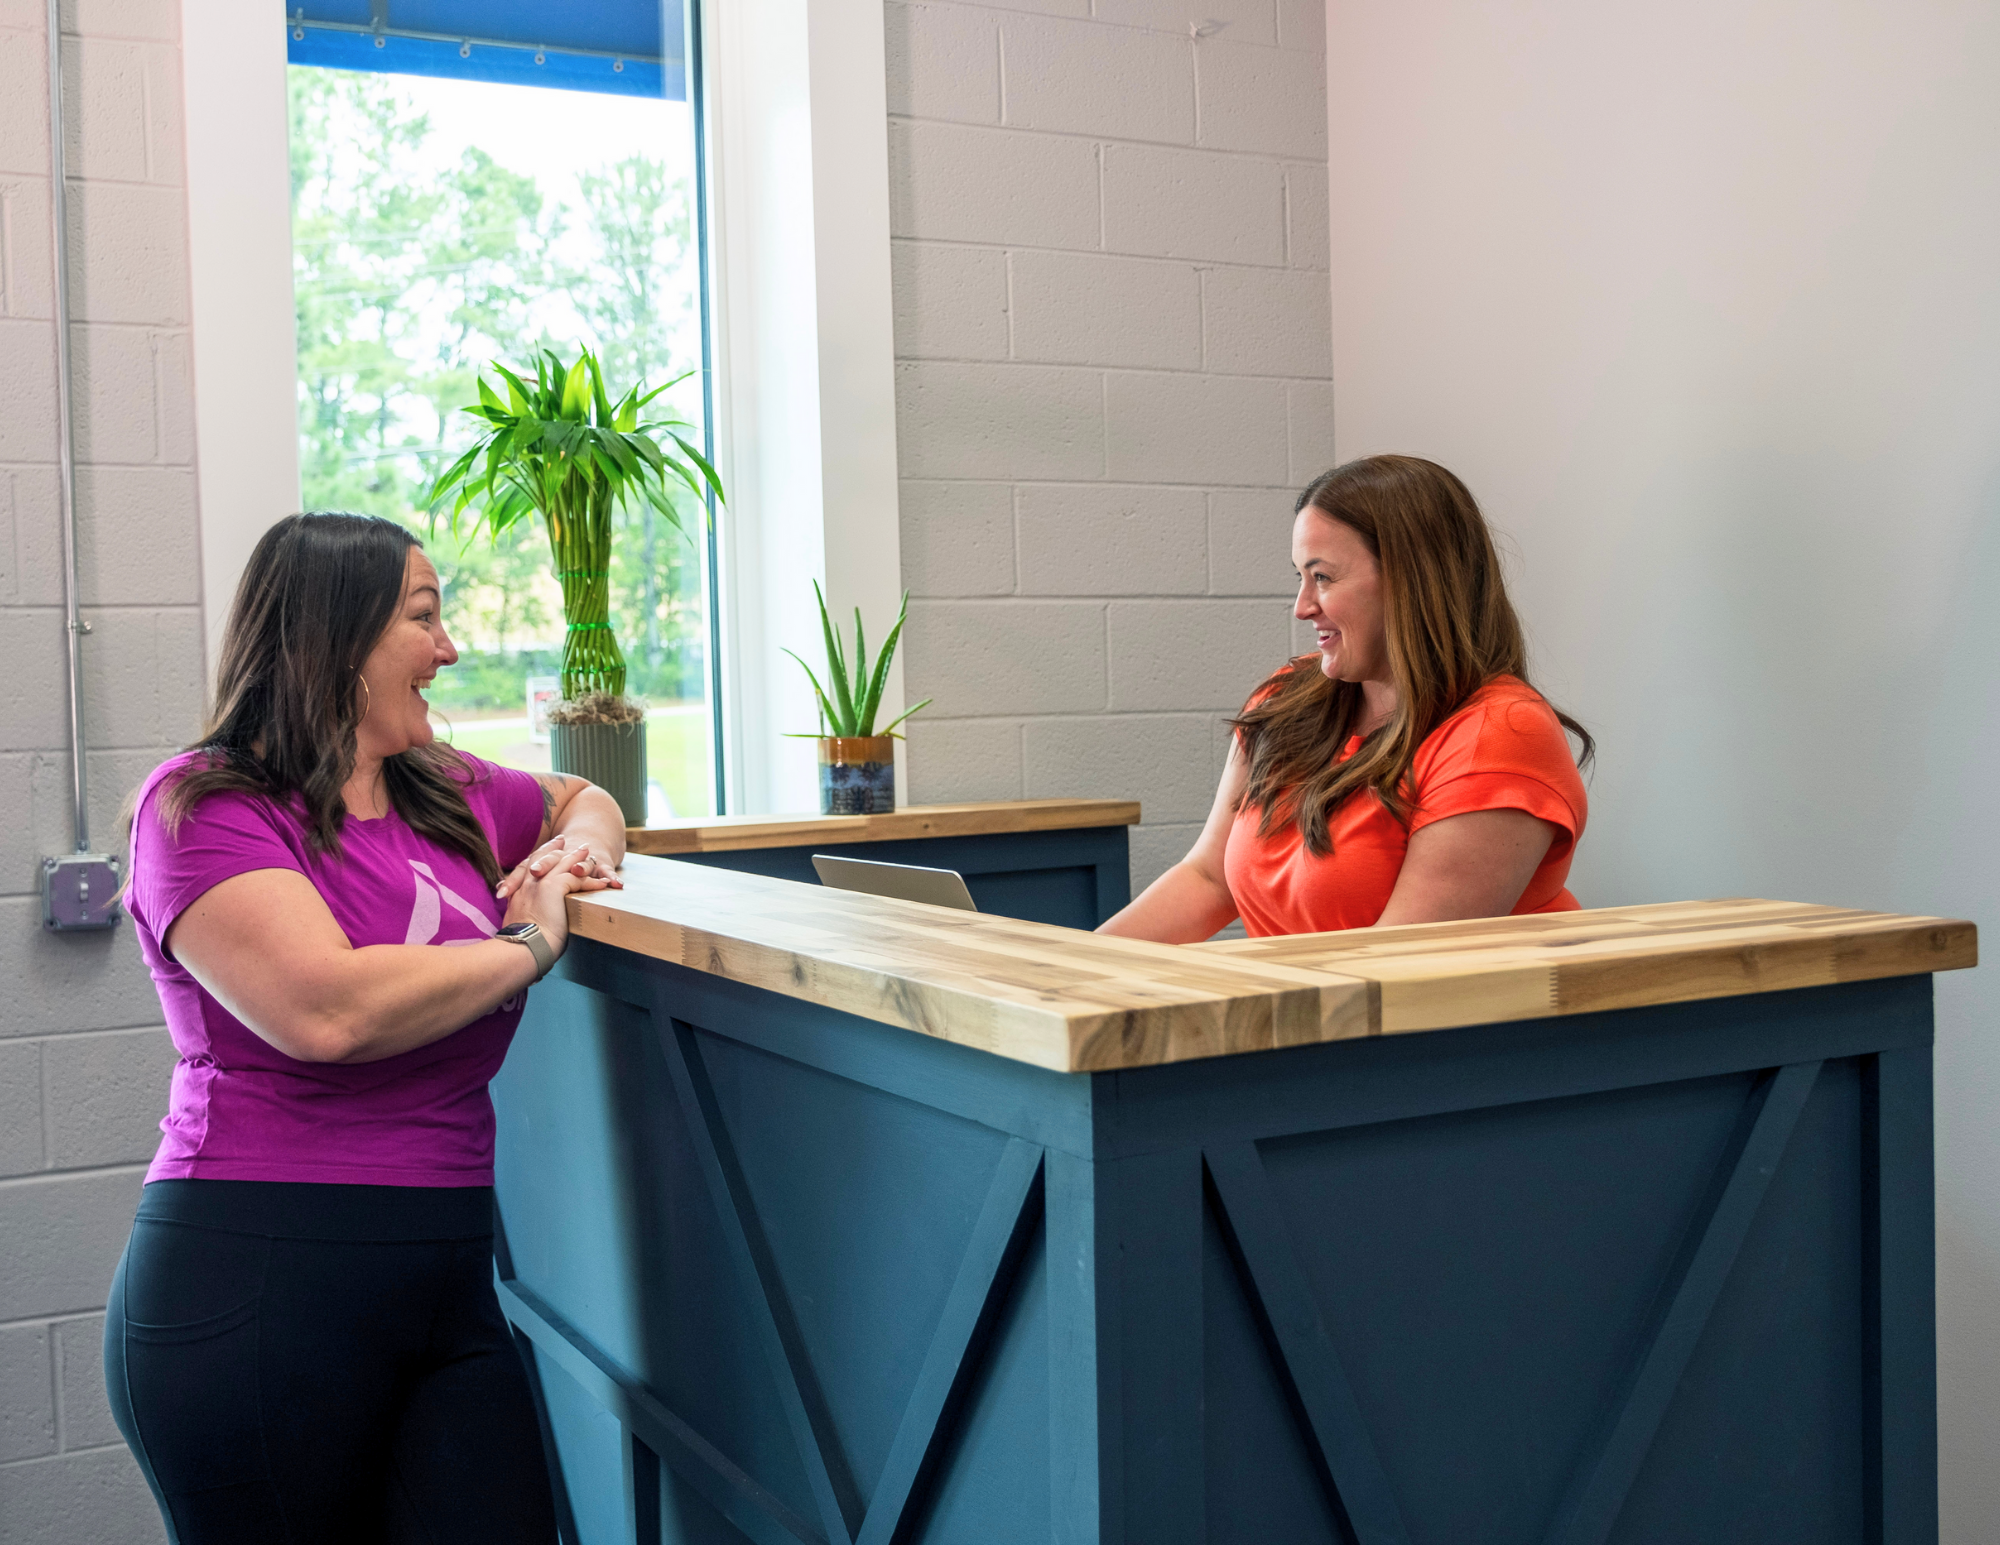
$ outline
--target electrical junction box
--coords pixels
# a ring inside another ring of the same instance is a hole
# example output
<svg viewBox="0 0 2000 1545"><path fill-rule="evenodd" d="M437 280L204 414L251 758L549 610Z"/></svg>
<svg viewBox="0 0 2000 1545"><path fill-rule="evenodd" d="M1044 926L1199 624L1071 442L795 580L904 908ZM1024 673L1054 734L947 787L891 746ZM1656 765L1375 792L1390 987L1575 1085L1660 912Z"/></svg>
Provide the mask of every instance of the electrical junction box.
<svg viewBox="0 0 2000 1545"><path fill-rule="evenodd" d="M117 858L100 854L72 854L59 857L45 857L42 862L42 883L45 927L53 931L102 930L114 927L121 912L116 899L123 879Z"/></svg>

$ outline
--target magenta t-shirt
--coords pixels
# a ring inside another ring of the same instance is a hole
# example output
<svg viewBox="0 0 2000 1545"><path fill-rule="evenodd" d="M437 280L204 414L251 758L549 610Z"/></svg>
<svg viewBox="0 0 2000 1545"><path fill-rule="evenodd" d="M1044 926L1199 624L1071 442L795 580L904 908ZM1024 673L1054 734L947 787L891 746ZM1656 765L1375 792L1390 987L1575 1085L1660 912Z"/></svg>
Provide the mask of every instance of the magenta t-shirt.
<svg viewBox="0 0 2000 1545"><path fill-rule="evenodd" d="M293 1060L236 1019L163 949L161 940L184 909L204 892L232 876L260 869L294 869L314 884L352 945L463 945L493 936L505 910L469 860L412 831L395 812L376 820L346 818L337 859L313 852L299 811L259 796L230 792L206 796L169 839L157 809L159 784L196 758L188 753L167 761L148 778L137 800L126 903L178 1052L162 1140L146 1179L191 1178L425 1186L491 1185L495 1125L487 1087L503 1060L525 1003L525 992L439 1041L390 1058L355 1066ZM527 856L539 835L545 806L531 774L467 757L467 797L505 872Z"/></svg>

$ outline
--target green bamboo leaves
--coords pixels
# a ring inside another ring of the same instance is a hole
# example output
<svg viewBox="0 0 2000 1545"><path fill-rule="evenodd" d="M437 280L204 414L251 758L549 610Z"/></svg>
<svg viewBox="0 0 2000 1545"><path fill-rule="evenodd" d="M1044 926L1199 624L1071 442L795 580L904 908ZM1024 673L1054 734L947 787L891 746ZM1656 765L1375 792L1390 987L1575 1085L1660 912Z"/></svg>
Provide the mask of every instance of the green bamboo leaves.
<svg viewBox="0 0 2000 1545"><path fill-rule="evenodd" d="M532 384L495 360L505 396L478 376L479 403L464 410L489 425L474 445L438 477L426 497L434 527L447 500L453 537L469 542L483 524L495 538L531 514L543 517L562 593L567 630L561 671L563 696L572 701L597 692L623 697L626 664L610 622L609 597L613 511L642 498L683 534L688 534L669 492L674 477L705 503L708 491L723 502L721 482L704 454L677 431L694 427L670 416L645 418L647 406L684 376L643 394L638 385L613 402L605 388L596 357L587 349L568 367L550 350L537 355Z"/></svg>
<svg viewBox="0 0 2000 1545"><path fill-rule="evenodd" d="M832 689L831 695L801 656L786 650L806 671L817 698L822 719L821 736L858 737L895 734L895 727L931 702L931 698L916 704L878 731L874 726L890 665L907 617L908 591L904 593L900 612L871 670L866 652L862 618L858 606L855 611L854 651L851 669L840 632L832 623L818 581L814 582L826 648L826 673Z"/></svg>

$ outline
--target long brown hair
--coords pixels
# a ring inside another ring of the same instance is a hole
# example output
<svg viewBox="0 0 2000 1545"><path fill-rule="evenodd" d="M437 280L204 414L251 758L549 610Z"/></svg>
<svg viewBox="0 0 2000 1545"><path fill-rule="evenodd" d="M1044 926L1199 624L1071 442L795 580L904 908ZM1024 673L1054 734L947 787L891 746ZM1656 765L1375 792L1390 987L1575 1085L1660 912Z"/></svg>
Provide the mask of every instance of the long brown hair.
<svg viewBox="0 0 2000 1545"><path fill-rule="evenodd" d="M1525 644L1488 527L1467 487L1446 468L1420 458L1385 454L1344 464L1316 478L1297 498L1295 513L1310 507L1355 530L1381 565L1388 656L1399 703L1393 715L1344 763L1333 760L1364 715L1361 684L1331 680L1320 671L1317 655L1295 658L1266 680L1235 723L1249 764L1244 805L1260 810L1260 837L1287 821L1295 822L1310 851L1320 857L1332 852L1329 824L1333 810L1354 794L1367 789L1401 822L1411 817L1405 789L1416 753L1426 737L1496 676L1512 676L1527 684ZM1581 724L1551 705L1558 721L1581 742L1580 766L1592 760L1595 742Z"/></svg>
<svg viewBox="0 0 2000 1545"><path fill-rule="evenodd" d="M225 630L213 709L201 737L187 750L206 753L162 790L160 811L170 834L212 792L238 791L301 807L312 849L337 856L346 812L342 791L356 764L358 726L366 711L360 669L399 608L413 535L387 519L341 513L312 513L285 517L256 543L237 589ZM467 858L492 885L501 877L495 853L464 792L475 776L472 765L447 746L434 742L384 759L384 781L390 804L412 829Z"/></svg>

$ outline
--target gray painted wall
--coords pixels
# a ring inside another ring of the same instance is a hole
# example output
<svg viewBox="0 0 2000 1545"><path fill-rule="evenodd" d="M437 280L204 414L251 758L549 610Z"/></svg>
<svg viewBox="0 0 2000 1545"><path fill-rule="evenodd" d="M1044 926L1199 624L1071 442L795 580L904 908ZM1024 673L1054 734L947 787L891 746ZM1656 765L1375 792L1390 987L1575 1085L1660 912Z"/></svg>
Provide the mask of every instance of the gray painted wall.
<svg viewBox="0 0 2000 1545"><path fill-rule="evenodd" d="M907 700L937 699L910 727L911 798L918 801L1055 796L1138 797L1145 812L1133 846L1135 889L1184 853L1212 801L1224 740L1219 718L1291 652L1288 537L1293 490L1332 459L1323 12L1318 0L1047 0L1041 4L889 3L887 28L903 569L913 596L905 660Z"/></svg>
<svg viewBox="0 0 2000 1545"><path fill-rule="evenodd" d="M0 1014L0 1540L151 1542L164 1537L149 1495L108 1416L100 1367L101 1308L154 1142L173 1053L129 927L99 936L46 936L39 923L38 858L71 846L56 458L55 377L44 20L37 0L0 0L0 661L0 974L8 1004ZM135 780L196 729L201 697L200 581L189 385L178 7L172 0L82 0L65 8L72 307L83 603L94 630L85 647L94 844L118 847L117 807Z"/></svg>
<svg viewBox="0 0 2000 1545"><path fill-rule="evenodd" d="M1993 798L2000 709L2000 9L1950 0L1692 0L1673 6L1606 6L1593 1L1331 0L1339 454L1429 453L1462 473L1518 547L1517 592L1551 691L1601 736L1590 823L1572 883L1586 905L1745 894L1969 917L1988 931L2000 916L2000 809ZM1938 978L1937 1151L1942 1539L1953 1545L2000 1539L2000 977L1992 966Z"/></svg>

